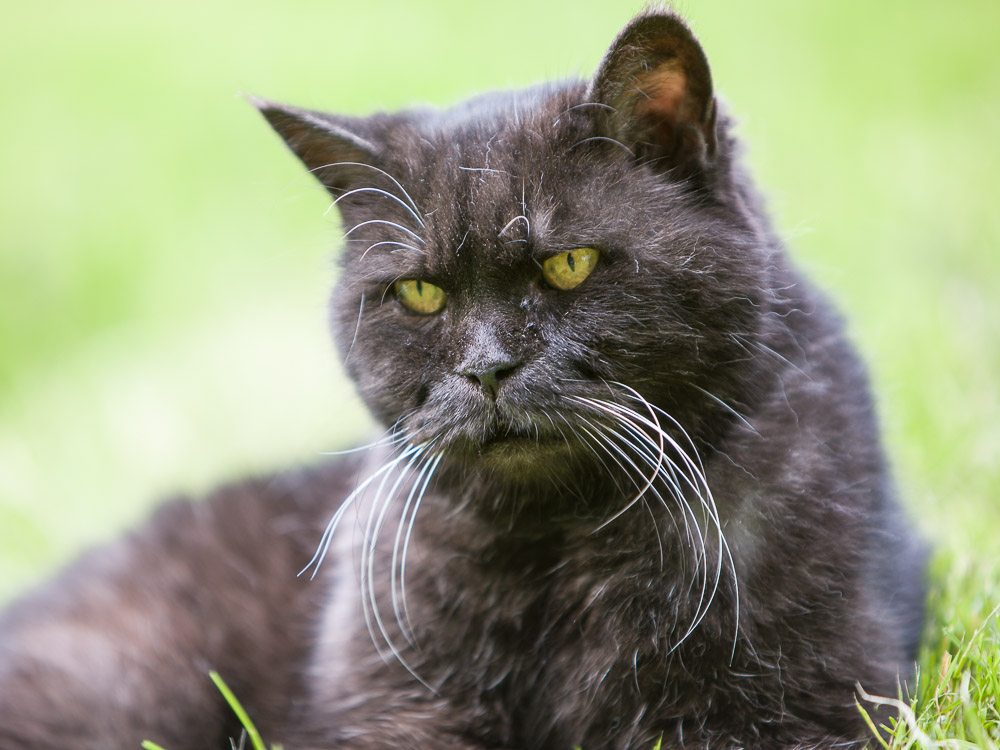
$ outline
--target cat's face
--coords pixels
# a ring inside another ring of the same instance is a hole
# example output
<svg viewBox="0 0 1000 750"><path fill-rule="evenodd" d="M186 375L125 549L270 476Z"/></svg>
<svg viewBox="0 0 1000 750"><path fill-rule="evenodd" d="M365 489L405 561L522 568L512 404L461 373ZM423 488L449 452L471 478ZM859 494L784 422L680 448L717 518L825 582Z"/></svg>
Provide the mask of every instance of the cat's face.
<svg viewBox="0 0 1000 750"><path fill-rule="evenodd" d="M351 120L275 107L263 110L294 149L339 199L347 240L333 306L336 335L348 368L373 412L387 424L398 426L412 443L432 442L449 455L497 471L547 476L574 469L605 437L610 415L593 403L617 402L650 420L650 402L695 431L708 395L732 396L746 349L740 338L754 335L767 265L756 234L733 200L725 142L721 147L707 68L687 29L670 15L638 18L614 45L594 82L487 97L453 110ZM634 95L621 80L636 81L636 69L643 71Z"/></svg>

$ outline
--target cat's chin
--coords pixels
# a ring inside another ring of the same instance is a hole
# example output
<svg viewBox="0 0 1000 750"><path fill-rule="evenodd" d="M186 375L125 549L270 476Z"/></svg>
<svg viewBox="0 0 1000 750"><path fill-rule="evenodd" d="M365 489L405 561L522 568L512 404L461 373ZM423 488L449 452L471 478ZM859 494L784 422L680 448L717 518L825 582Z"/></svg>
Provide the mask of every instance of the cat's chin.
<svg viewBox="0 0 1000 750"><path fill-rule="evenodd" d="M466 457L488 471L512 477L527 479L538 476L551 477L569 470L574 462L572 448L560 437L541 437L522 435L516 435L489 440L474 446L466 446Z"/></svg>

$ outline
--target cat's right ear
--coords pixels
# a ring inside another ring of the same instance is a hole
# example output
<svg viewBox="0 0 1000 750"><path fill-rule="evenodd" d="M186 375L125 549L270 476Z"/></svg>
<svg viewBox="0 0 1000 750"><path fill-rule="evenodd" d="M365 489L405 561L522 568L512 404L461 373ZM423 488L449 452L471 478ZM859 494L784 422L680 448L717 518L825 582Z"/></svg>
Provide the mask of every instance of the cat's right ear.
<svg viewBox="0 0 1000 750"><path fill-rule="evenodd" d="M250 96L250 100L310 172L335 196L340 196L359 182L372 177L370 167L377 167L382 149L367 120L339 116L297 108Z"/></svg>

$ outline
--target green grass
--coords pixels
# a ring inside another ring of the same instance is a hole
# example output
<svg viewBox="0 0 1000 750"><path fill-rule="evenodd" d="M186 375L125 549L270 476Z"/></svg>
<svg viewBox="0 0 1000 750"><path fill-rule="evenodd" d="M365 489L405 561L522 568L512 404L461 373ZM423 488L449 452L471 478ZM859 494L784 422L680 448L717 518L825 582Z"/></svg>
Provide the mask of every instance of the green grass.
<svg viewBox="0 0 1000 750"><path fill-rule="evenodd" d="M878 745L895 750L906 748L986 748L993 750L1000 745L1000 666L1000 586L997 581L999 566L993 565L984 578L984 566L958 563L952 556L939 555L932 566L932 593L916 690L908 704L901 703L890 695L859 701L859 709L865 712L876 704L886 702L902 709L902 720L892 729L888 740L877 740Z"/></svg>
<svg viewBox="0 0 1000 750"><path fill-rule="evenodd" d="M251 746L254 750L267 750L267 747L253 721L237 697L225 682L218 672L211 670L208 675L238 719L243 729L243 734L238 745L231 740L232 746L244 749L245 739L249 739ZM142 750L167 750L151 740L146 740L141 743ZM282 746L274 745L271 750L282 750Z"/></svg>
<svg viewBox="0 0 1000 750"><path fill-rule="evenodd" d="M240 721L244 731L249 739L253 750L267 750L260 734L247 712L232 691L217 672L213 670L208 673L210 678Z"/></svg>
<svg viewBox="0 0 1000 750"><path fill-rule="evenodd" d="M0 27L0 68L5 116L0 122L0 600L40 579L87 544L113 536L170 491L200 491L224 478L303 462L359 439L371 429L326 340L325 299L337 221L322 218L328 202L238 94L245 91L301 104L358 113L416 102L448 103L477 91L592 70L613 34L640 4L587 0L490 4L289 2L250 6L230 0L157 4L101 0L87 4L15 4ZM838 300L871 367L905 504L936 551L928 625L914 712L921 733L899 729L894 748L951 740L986 748L998 744L997 619L986 619L1000 599L1000 223L1000 148L1000 57L995 52L1000 6L993 0L967 0L947 5L921 0L681 3L708 50L717 86L742 120L750 160L796 257Z"/></svg>

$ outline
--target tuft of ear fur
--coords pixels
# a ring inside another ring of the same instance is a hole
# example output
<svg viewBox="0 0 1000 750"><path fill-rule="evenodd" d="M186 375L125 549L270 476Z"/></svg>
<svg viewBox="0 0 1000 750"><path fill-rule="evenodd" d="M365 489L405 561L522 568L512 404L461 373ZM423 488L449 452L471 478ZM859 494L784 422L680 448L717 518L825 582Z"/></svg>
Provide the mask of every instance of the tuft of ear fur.
<svg viewBox="0 0 1000 750"><path fill-rule="evenodd" d="M371 130L369 121L296 108L250 96L250 101L259 111L311 173L335 196L341 195L360 180L371 177L371 170L365 167L377 167L382 147Z"/></svg>
<svg viewBox="0 0 1000 750"><path fill-rule="evenodd" d="M662 9L653 9L634 18L613 42L597 71L589 93L589 100L606 105L611 109L602 117L605 134L629 147L638 157L660 166L687 172L705 169L714 159L717 147L716 126L716 108L708 60L693 33L677 15Z"/></svg>

